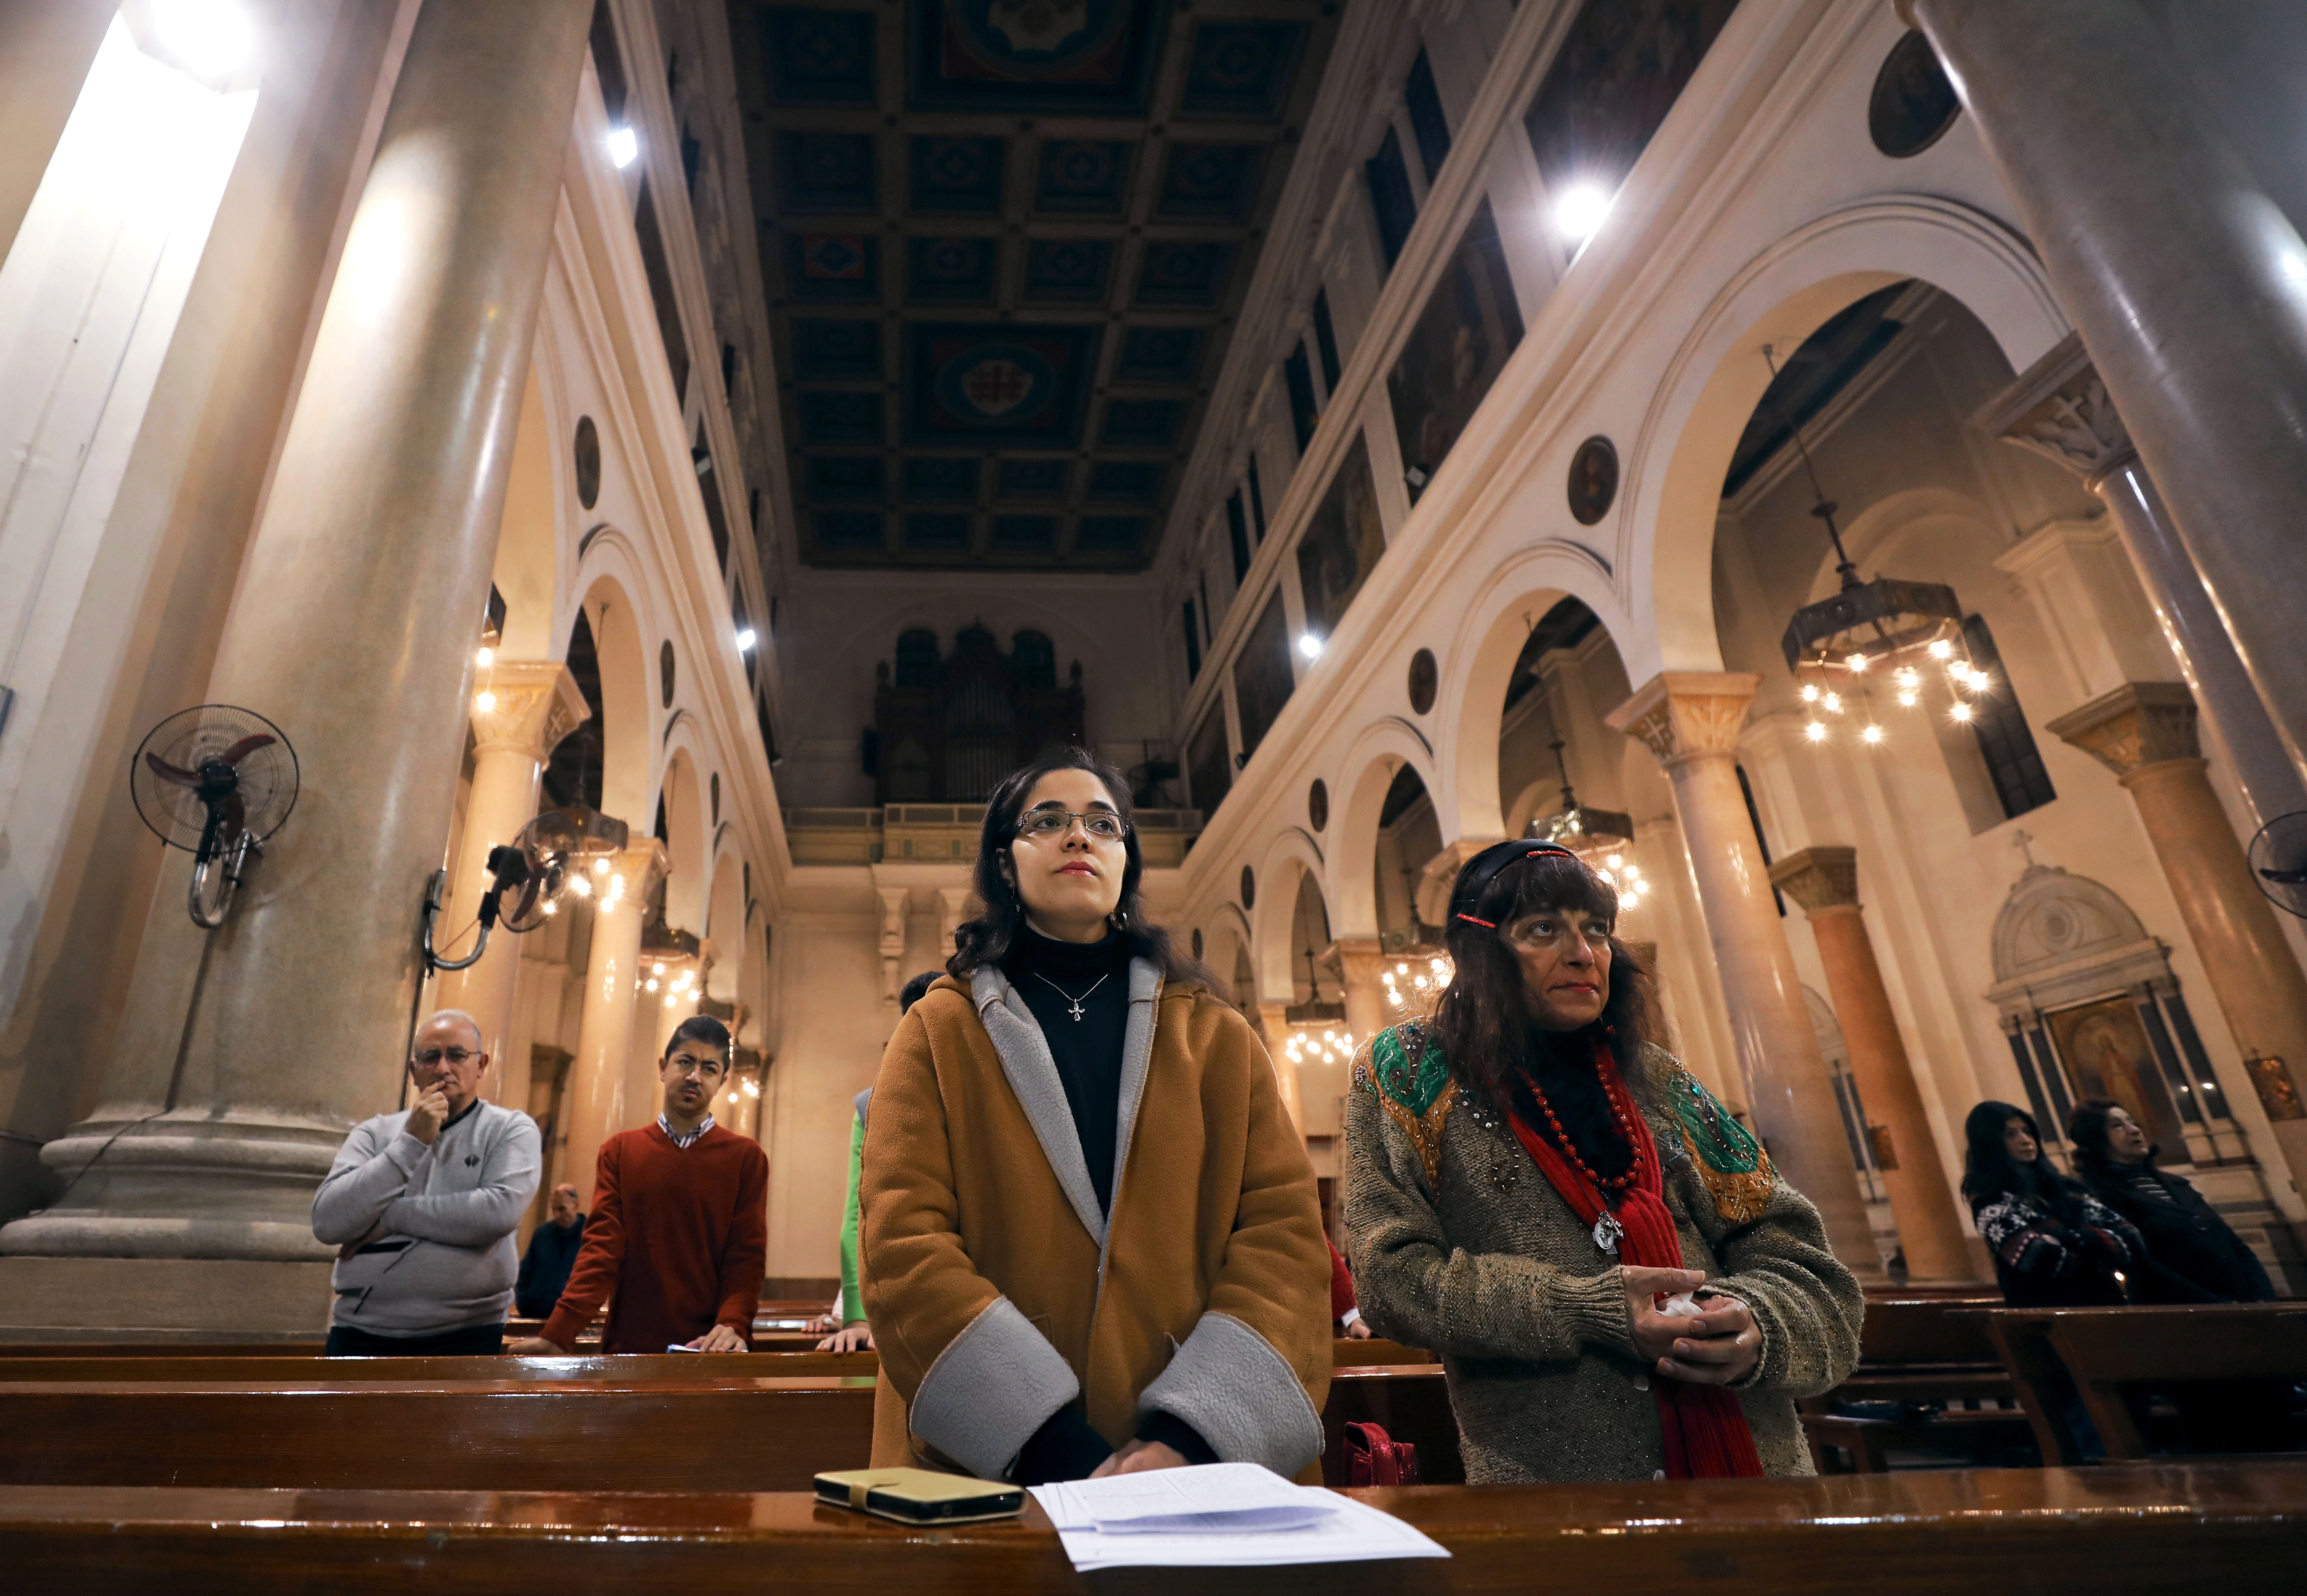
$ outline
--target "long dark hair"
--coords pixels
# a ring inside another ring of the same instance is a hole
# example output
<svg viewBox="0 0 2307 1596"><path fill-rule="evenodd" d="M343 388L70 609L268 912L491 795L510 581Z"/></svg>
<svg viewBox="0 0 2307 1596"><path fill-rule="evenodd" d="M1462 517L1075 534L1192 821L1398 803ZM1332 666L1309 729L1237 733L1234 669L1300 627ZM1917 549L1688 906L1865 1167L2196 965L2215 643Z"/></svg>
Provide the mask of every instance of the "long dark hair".
<svg viewBox="0 0 2307 1596"><path fill-rule="evenodd" d="M1965 1120L1967 1155L1961 1190L1974 1212L2003 1193L2037 1201L2062 1217L2071 1208L2076 1186L2050 1164L2047 1146L2031 1113L2007 1103L1989 1099L1974 1106ZM2037 1144L2037 1158L2030 1164L2021 1164L2011 1157L2004 1142L2004 1128L2013 1117L2022 1121Z"/></svg>
<svg viewBox="0 0 2307 1596"><path fill-rule="evenodd" d="M1502 1113L1509 1111L1513 1074L1531 1064L1529 1032L1533 1021L1520 963L1497 931L1532 913L1576 909L1615 927L1619 905L1615 888L1573 855L1536 854L1500 869L1468 905L1460 899L1473 873L1485 868L1479 854L1462 867L1445 941L1455 971L1428 1024L1462 1085L1482 1096ZM1643 1076L1642 1051L1656 1031L1649 972L1612 930L1608 992L1601 1017L1587 1033L1608 1044L1622 1077L1634 1086ZM1459 917L1460 907L1490 926Z"/></svg>
<svg viewBox="0 0 2307 1596"><path fill-rule="evenodd" d="M2108 1147L2107 1116L2122 1106L2112 1099L2101 1097L2084 1100L2076 1105L2069 1117L2067 1134L2076 1170L2087 1184L2096 1189L2113 1183L2116 1167ZM2150 1142L2143 1167L2152 1171L2159 1148Z"/></svg>
<svg viewBox="0 0 2307 1596"><path fill-rule="evenodd" d="M1140 892L1143 862L1126 778L1119 770L1080 745L1056 746L1000 780L987 802L972 881L984 912L956 928L955 951L946 963L947 972L965 983L978 968L999 964L1007 955L1025 919L1025 905L1006 870L1020 819L1033 791L1043 777L1059 770L1082 770L1099 779L1123 823L1126 860L1119 898L1110 922L1135 955L1148 959L1162 970L1165 982L1216 991L1214 977L1200 962L1179 948L1166 931L1147 919Z"/></svg>

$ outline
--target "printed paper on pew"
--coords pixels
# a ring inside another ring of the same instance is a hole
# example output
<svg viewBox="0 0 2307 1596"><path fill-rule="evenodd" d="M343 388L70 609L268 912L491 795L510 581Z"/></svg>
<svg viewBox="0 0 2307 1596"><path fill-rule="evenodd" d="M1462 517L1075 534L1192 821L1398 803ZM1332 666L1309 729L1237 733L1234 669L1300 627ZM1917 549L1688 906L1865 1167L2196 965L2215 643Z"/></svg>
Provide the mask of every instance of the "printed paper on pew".
<svg viewBox="0 0 2307 1596"><path fill-rule="evenodd" d="M1217 1464L1035 1487L1030 1490L1059 1531L1064 1549L1076 1570L1126 1566L1251 1566L1450 1556L1447 1550L1406 1523L1367 1505L1324 1489L1299 1487L1255 1465Z"/></svg>
<svg viewBox="0 0 2307 1596"><path fill-rule="evenodd" d="M1337 1511L1337 1500L1316 1497L1257 1464L1222 1463L1150 1472L1075 1483L1076 1499L1100 1533L1237 1532L1265 1529L1290 1529L1316 1523Z"/></svg>

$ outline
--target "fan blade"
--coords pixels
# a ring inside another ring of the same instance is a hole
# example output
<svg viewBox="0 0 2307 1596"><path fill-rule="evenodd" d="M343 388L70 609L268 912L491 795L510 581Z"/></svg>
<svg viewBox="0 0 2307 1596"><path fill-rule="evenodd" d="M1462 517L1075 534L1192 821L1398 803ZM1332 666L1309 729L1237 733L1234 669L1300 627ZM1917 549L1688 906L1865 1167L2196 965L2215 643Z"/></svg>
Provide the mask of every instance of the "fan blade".
<svg viewBox="0 0 2307 1596"><path fill-rule="evenodd" d="M2264 879L2279 885L2292 886L2307 884L2307 869L2283 871L2262 869L2257 872Z"/></svg>
<svg viewBox="0 0 2307 1596"><path fill-rule="evenodd" d="M217 757L228 765L236 766L249 754L262 747L274 743L278 739L268 734L253 734L237 741Z"/></svg>
<svg viewBox="0 0 2307 1596"><path fill-rule="evenodd" d="M164 781L184 787L197 787L200 784L200 777L196 773L185 770L167 762L155 753L147 752L145 758L149 768Z"/></svg>

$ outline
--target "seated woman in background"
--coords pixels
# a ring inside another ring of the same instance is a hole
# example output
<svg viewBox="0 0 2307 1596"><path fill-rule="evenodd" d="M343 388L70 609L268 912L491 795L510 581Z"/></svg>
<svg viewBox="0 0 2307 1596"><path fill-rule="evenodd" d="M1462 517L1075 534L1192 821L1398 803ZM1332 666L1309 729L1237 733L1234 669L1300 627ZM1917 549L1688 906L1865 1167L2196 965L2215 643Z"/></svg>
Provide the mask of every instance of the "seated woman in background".
<svg viewBox="0 0 2307 1596"><path fill-rule="evenodd" d="M1671 1056L1654 1044L1645 972L1615 935L1616 891L1565 848L1519 840L1486 848L1462 866L1453 891L1445 942L1456 969L1432 1017L1385 1030L1357 1058L1347 1108L1346 1219L1362 1310L1378 1334L1442 1353L1470 1483L1727 1477L1814 1472L1792 1399L1831 1388L1856 1362L1863 1300L1854 1275L1831 1254L1816 1209L1780 1178L1759 1144Z"/></svg>
<svg viewBox="0 0 2307 1596"><path fill-rule="evenodd" d="M2097 1098L2077 1104L2067 1125L2077 1174L2090 1194L2136 1228L2145 1245L2145 1257L2131 1278L2133 1300L2151 1303L2251 1302L2273 1300L2275 1292L2259 1259L2189 1181L2155 1167L2158 1151L2129 1112L2110 1099Z"/></svg>
<svg viewBox="0 0 2307 1596"><path fill-rule="evenodd" d="M1978 1230L1994 1257L1999 1285L2011 1306L2045 1307L2123 1304L2126 1276L2147 1254L2138 1231L2075 1181L2059 1173L2042 1155L2038 1128L2031 1114L2010 1103L1989 1100L1974 1107L1965 1120L1968 1151L1962 1189Z"/></svg>
<svg viewBox="0 0 2307 1596"><path fill-rule="evenodd" d="M1291 1476L1317 1463L1331 1359L1328 1268L1316 1180L1265 1052L1247 1022L1147 918L1138 893L1143 865L1121 776L1084 750L1068 747L1003 779L987 804L973 883L984 913L961 927L948 970L902 1020L885 1053L866 1124L860 1190L864 1301L881 1358L872 1464L949 1467L1026 1484L1222 1460L1255 1462Z"/></svg>

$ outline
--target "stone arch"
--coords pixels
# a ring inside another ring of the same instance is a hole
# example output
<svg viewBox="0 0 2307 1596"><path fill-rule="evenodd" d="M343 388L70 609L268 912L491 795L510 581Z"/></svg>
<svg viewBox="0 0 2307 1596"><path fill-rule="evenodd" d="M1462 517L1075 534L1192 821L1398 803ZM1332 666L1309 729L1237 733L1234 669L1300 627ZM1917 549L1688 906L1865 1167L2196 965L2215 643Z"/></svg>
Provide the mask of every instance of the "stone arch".
<svg viewBox="0 0 2307 1596"><path fill-rule="evenodd" d="M1322 855L1304 832L1291 827L1272 838L1256 869L1256 905L1250 913L1252 959L1262 1000L1287 1001L1294 981L1292 932L1300 880L1311 875L1318 892L1325 871Z"/></svg>
<svg viewBox="0 0 2307 1596"><path fill-rule="evenodd" d="M1564 597L1576 597L1592 610L1616 644L1631 633L1608 570L1591 552L1574 544L1548 542L1519 552L1493 571L1465 611L1444 666L1437 743L1445 753L1439 762L1441 785L1429 784L1445 842L1492 840L1508 835L1499 789L1499 743L1508 683L1530 629Z"/></svg>
<svg viewBox="0 0 2307 1596"><path fill-rule="evenodd" d="M603 812L628 823L636 839L647 836L653 818L652 797L656 786L656 740L652 734L652 671L643 642L646 620L630 597L634 589L621 574L596 573L584 591L581 607L593 636L599 667L604 758L601 803ZM573 613L561 632L562 653L575 620Z"/></svg>
<svg viewBox="0 0 2307 1596"><path fill-rule="evenodd" d="M1656 390L1626 463L1617 526L1617 566L1635 614L1648 622L1627 632L1626 665L1636 686L1661 670L1719 671L1721 662L1715 628L1711 557L1721 484L1737 440L1771 379L1762 351L1765 345L1792 348L1838 311L1872 291L1910 277L1926 281L1958 300L1987 328L2014 370L2024 370L2069 330L2039 266L2022 240L1994 218L1948 200L1914 195L1869 201L1824 216L1778 240L1730 278L1685 338Z"/></svg>
<svg viewBox="0 0 2307 1596"><path fill-rule="evenodd" d="M1254 1016L1260 996L1255 989L1255 966L1252 963L1252 978L1248 989L1239 990L1238 973L1254 942L1250 921L1236 903L1222 904L1212 922L1205 927L1204 962L1231 992L1237 1004Z"/></svg>
<svg viewBox="0 0 2307 1596"><path fill-rule="evenodd" d="M549 392L545 370L544 339L539 341L539 356L529 370L510 459L510 473L492 572L492 582L506 608L497 650L502 657L516 660L552 659L565 652L567 631L555 624L559 613L563 445L559 434L559 408Z"/></svg>
<svg viewBox="0 0 2307 1596"><path fill-rule="evenodd" d="M715 962L706 983L708 998L723 1002L742 1000L747 985L747 967L750 960L742 881L743 867L736 848L723 848L714 869L703 934L713 943Z"/></svg>
<svg viewBox="0 0 2307 1596"><path fill-rule="evenodd" d="M699 777L697 758L684 737L674 742L666 759L659 797L664 809L669 871L665 881L665 919L670 927L702 935L707 926L709 890L710 834L702 781Z"/></svg>
<svg viewBox="0 0 2307 1596"><path fill-rule="evenodd" d="M1390 717L1364 728L1347 752L1332 823L1327 897L1336 934L1342 938L1374 938L1379 934L1379 916L1370 863L1378 841L1379 818L1388 789L1403 766L1414 769L1430 794L1436 790L1438 776L1434 752L1422 735L1402 719Z"/></svg>

